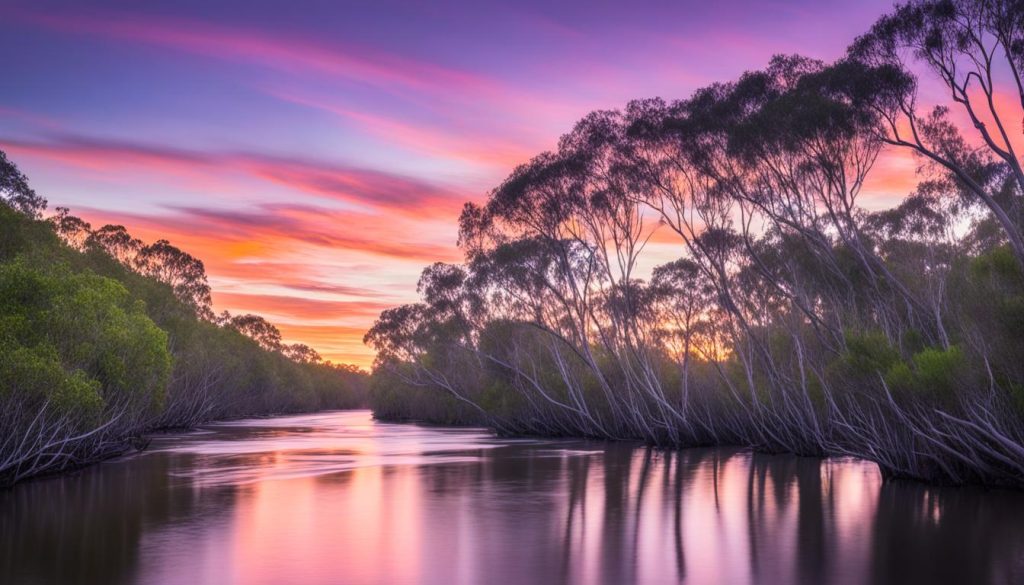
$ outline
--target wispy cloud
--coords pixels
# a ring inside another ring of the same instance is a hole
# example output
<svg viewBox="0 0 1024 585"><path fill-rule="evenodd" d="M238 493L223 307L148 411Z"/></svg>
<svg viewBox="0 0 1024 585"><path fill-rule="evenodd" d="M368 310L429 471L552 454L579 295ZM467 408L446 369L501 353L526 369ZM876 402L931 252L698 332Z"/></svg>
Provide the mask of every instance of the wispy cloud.
<svg viewBox="0 0 1024 585"><path fill-rule="evenodd" d="M192 207L172 207L163 212L149 214L117 212L86 208L77 210L87 217L106 222L128 225L140 233L188 243L208 254L242 260L287 252L301 246L323 247L322 253L331 252L368 255L406 261L427 262L438 259L453 260L459 257L452 247L417 238L416 224L393 218L307 206L263 205L251 211L239 211ZM361 226L359 230L345 229L353 225Z"/></svg>
<svg viewBox="0 0 1024 585"><path fill-rule="evenodd" d="M535 143L530 145L514 139L495 140L495 136L462 127L451 121L446 129L432 125L406 122L394 116L387 116L335 104L326 98L300 94L294 90L267 90L269 94L281 100L330 114L349 124L353 124L379 139L386 140L390 143L428 156L457 161L484 168L492 173L505 173L531 157L537 150Z"/></svg>
<svg viewBox="0 0 1024 585"><path fill-rule="evenodd" d="M300 323L314 321L327 322L340 319L359 322L374 318L390 305L385 302L363 300L359 301L333 301L291 296L265 295L224 292L214 292L214 298L218 306L232 308L237 312L251 312L261 314L271 319L278 318L278 322L296 322Z"/></svg>
<svg viewBox="0 0 1024 585"><path fill-rule="evenodd" d="M179 177L198 179L201 188L203 176L212 181L222 181L225 172L241 173L295 192L349 203L367 212L383 211L420 217L446 214L452 218L469 195L453 189L406 176L370 169L354 167L314 160L254 153L208 152L74 136L57 136L45 141L32 141L0 138L0 147L17 155L46 158L52 161L113 176L122 171L137 172L141 170ZM236 221L244 221L246 216L240 215Z"/></svg>
<svg viewBox="0 0 1024 585"><path fill-rule="evenodd" d="M454 90L499 92L503 89L497 82L465 71L376 51L364 46L347 45L336 41L328 44L293 35L242 29L193 19L162 17L158 19L139 15L108 13L103 14L22 12L12 14L13 18L63 32L85 34L171 48L216 58L254 62L288 72L305 71L328 76L340 76L376 86L403 87L420 91L448 92Z"/></svg>

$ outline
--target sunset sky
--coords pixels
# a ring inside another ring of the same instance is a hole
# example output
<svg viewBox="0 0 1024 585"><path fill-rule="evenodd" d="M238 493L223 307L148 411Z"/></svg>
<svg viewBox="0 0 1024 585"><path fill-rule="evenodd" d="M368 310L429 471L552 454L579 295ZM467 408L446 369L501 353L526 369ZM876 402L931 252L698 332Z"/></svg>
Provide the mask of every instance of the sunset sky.
<svg viewBox="0 0 1024 585"><path fill-rule="evenodd" d="M558 137L591 109L620 107L633 97L679 98L710 82L733 79L745 70L762 67L774 53L799 53L828 60L840 56L848 43L891 6L889 1L717 2L495 2L484 0L455 2L319 1L284 2L180 0L157 3L0 0L0 46L6 65L0 88L0 147L26 172L37 192L97 225L119 223L147 242L164 237L206 262L217 311L257 312L279 326L288 342L307 342L331 360L369 366L373 353L360 339L381 309L415 299L415 283L422 266L435 261L457 261L456 218L465 200L481 200L515 165L556 144ZM866 205L885 205L904 195L914 176L911 159L882 160Z"/></svg>

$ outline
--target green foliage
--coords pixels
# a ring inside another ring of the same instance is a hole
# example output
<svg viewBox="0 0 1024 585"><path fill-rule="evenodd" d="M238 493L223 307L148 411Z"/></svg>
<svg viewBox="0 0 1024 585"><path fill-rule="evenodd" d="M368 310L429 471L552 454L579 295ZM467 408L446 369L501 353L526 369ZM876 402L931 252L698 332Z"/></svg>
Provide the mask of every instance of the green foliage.
<svg viewBox="0 0 1024 585"><path fill-rule="evenodd" d="M1007 388L1007 393L1010 399L1010 406L1014 409L1018 416L1024 415L1024 384L1010 382L1006 384Z"/></svg>
<svg viewBox="0 0 1024 585"><path fill-rule="evenodd" d="M870 331L862 333L847 331L846 335L847 351L847 358L852 366L865 371L883 371L900 358L898 351L892 347L883 333L876 331Z"/></svg>
<svg viewBox="0 0 1024 585"><path fill-rule="evenodd" d="M910 360L904 360L897 349L892 346L881 332L873 331L858 333L846 331L846 351L830 363L826 370L826 379L835 386L861 390L879 387L880 380L894 393L904 398L927 398L950 405L955 399L957 390L967 377L966 369L967 360L963 350L956 345L946 349L927 347L911 355Z"/></svg>
<svg viewBox="0 0 1024 585"><path fill-rule="evenodd" d="M966 368L967 362L963 350L955 345L947 349L927 348L914 354L909 363L901 361L893 364L885 375L886 384L894 391L910 397L930 398L949 406L955 401L957 393L967 375Z"/></svg>
<svg viewBox="0 0 1024 585"><path fill-rule="evenodd" d="M955 345L946 349L928 348L916 354L912 357L919 384L925 389L942 394L951 394L955 389L955 379L965 364L965 358L962 350Z"/></svg>
<svg viewBox="0 0 1024 585"><path fill-rule="evenodd" d="M87 422L98 422L104 403L100 394L101 383L81 370L70 371L62 364L56 348L51 345L43 344L32 347L19 346L8 340L0 342L0 396L16 396L21 401L32 404L49 403L55 412L61 415L76 416Z"/></svg>
<svg viewBox="0 0 1024 585"><path fill-rule="evenodd" d="M901 361L893 364L885 374L884 379L888 387L893 390L898 391L913 392L917 383L917 379L914 372L908 363Z"/></svg>
<svg viewBox="0 0 1024 585"><path fill-rule="evenodd" d="M825 377L828 383L838 388L844 388L848 390L866 390L878 387L881 377L900 362L900 354L889 342L885 335L879 331L858 332L848 329L845 333L846 350L828 364L825 370Z"/></svg>
<svg viewBox="0 0 1024 585"><path fill-rule="evenodd" d="M999 300L999 319L1003 324L1007 332L1010 332L1020 337L1024 337L1024 295L1009 295Z"/></svg>
<svg viewBox="0 0 1024 585"><path fill-rule="evenodd" d="M59 266L51 267L48 273L28 266L22 259L0 265L0 319L8 345L35 349L34 371L43 372L42 364L55 362L67 372L84 375L98 384L102 396L106 399L126 400L143 412L157 410L162 402L171 367L171 357L167 347L167 336L145 314L143 304L131 299L127 290L115 281L88 273L75 274Z"/></svg>
<svg viewBox="0 0 1024 585"><path fill-rule="evenodd" d="M982 279L1006 285L1020 287L1024 282L1024 274L1019 263L1008 246L999 246L971 259L970 264L970 272L972 277L976 279Z"/></svg>
<svg viewBox="0 0 1024 585"><path fill-rule="evenodd" d="M414 385L407 382L403 376L411 373L411 368L399 365L394 369L378 369L371 378L369 392L369 403L376 417L388 420L417 420L440 424L474 425L486 423L479 412L441 389Z"/></svg>

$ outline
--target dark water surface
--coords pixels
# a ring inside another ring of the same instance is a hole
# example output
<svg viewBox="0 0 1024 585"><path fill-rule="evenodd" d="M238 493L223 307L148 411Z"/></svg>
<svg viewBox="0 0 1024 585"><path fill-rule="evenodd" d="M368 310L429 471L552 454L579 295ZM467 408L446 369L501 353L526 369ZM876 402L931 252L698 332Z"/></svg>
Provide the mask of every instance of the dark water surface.
<svg viewBox="0 0 1024 585"><path fill-rule="evenodd" d="M74 475L30 482L0 494L0 584L170 584L197 585L412 584L681 583L694 584L1024 584L1024 494L1009 491L929 488L916 484L882 484L874 465L860 462L757 455L721 448L665 453L627 445L575 441L501 440L481 431L377 423L366 410L215 424L189 434L156 438L148 452L100 465Z"/></svg>

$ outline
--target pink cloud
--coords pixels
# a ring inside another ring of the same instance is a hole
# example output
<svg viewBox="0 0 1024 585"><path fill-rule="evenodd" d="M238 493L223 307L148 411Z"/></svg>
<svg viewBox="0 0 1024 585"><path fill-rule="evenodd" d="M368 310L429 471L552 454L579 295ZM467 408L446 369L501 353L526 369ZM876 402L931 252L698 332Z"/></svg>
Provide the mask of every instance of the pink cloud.
<svg viewBox="0 0 1024 585"><path fill-rule="evenodd" d="M504 173L530 158L538 150L535 145L528 145L482 133L451 127L443 129L407 123L394 118L334 105L325 100L301 95L293 91L270 91L271 95L288 102L323 111L353 123L374 136L418 152L482 166L495 173Z"/></svg>
<svg viewBox="0 0 1024 585"><path fill-rule="evenodd" d="M213 295L215 303L221 308L227 308L235 313L250 312L263 315L283 317L289 320L307 321L314 320L327 321L340 318L350 318L363 321L374 318L391 304L384 302L364 300L352 301L324 300L290 296L253 294L215 291Z"/></svg>
<svg viewBox="0 0 1024 585"><path fill-rule="evenodd" d="M41 158L95 172L108 177L117 177L123 171L137 172L143 170L190 179L194 188L220 192L225 172L241 172L250 177L298 192L354 204L368 211L377 210L417 217L446 217L454 219L469 194L410 177L370 169L351 167L319 161L248 153L227 153L192 151L119 142L71 137L65 137L49 142L36 142L0 139L0 146L14 154Z"/></svg>
<svg viewBox="0 0 1024 585"><path fill-rule="evenodd" d="M216 266L218 262L263 257L307 246L407 261L428 262L438 259L452 261L460 257L454 246L438 244L424 237L424 230L413 223L390 217L383 217L309 207L277 206L263 206L255 211L239 211L186 207L169 208L170 213L138 214L92 209L71 210L80 213L95 224L106 223L122 224L144 239L166 238L186 249L202 250L201 258ZM360 230L344 229L346 225L358 225Z"/></svg>
<svg viewBox="0 0 1024 585"><path fill-rule="evenodd" d="M252 61L287 71L301 70L333 76L341 76L378 86L400 86L419 90L444 91L460 88L471 91L500 91L495 81L466 72L372 51L366 47L318 43L301 37L274 35L216 25L196 20L162 18L158 20L112 14L100 16L35 13L17 15L23 20L64 32L81 33L164 47L224 59Z"/></svg>
<svg viewBox="0 0 1024 585"><path fill-rule="evenodd" d="M57 31L89 35L172 49L212 58L253 63L290 74L305 73L322 80L344 79L399 94L424 104L436 105L437 100L459 104L450 114L487 104L492 111L522 112L521 119L536 121L544 116L549 120L570 120L582 114L578 102L553 100L551 95L536 94L488 75L377 50L367 46L347 44L333 40L329 43L308 38L218 25L193 19L149 18L112 13L100 15L60 15L35 12L20 12L11 17Z"/></svg>

